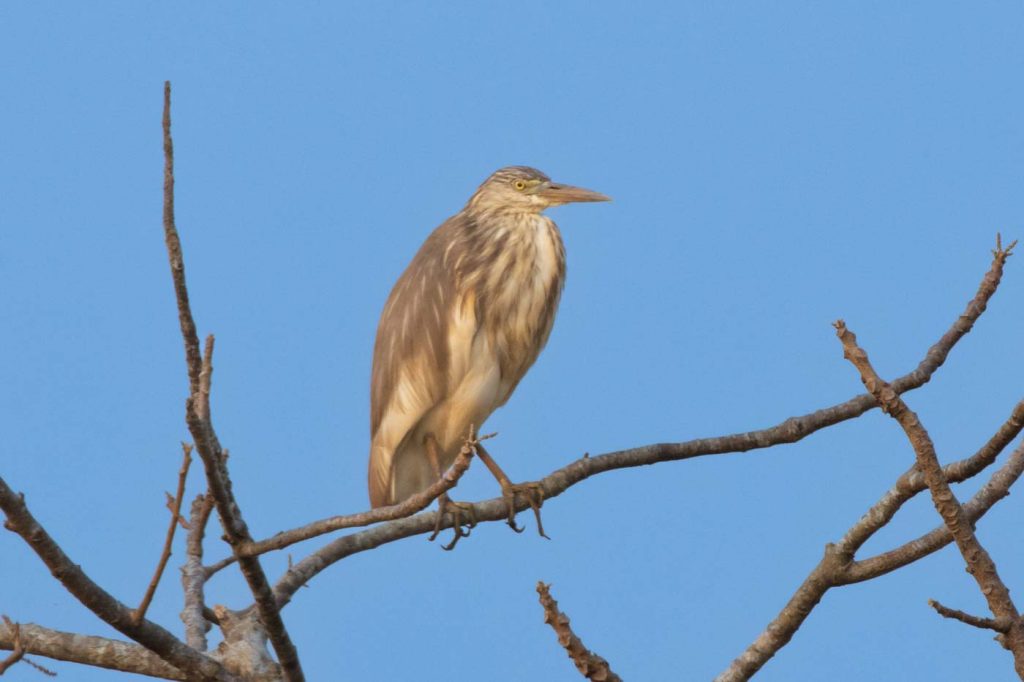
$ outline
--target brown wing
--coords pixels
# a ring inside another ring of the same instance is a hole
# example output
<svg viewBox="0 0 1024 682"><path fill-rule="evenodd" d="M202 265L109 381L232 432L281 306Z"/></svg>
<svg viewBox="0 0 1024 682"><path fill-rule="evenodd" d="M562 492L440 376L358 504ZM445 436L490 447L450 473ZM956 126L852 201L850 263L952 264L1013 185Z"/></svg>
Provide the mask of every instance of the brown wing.
<svg viewBox="0 0 1024 682"><path fill-rule="evenodd" d="M447 391L447 374L450 357L447 339L450 308L456 284L445 263L445 234L451 230L449 220L431 234L393 288L380 319L375 343L371 381L371 447L369 467L370 501L374 507L389 503L393 455L403 440L429 410L444 398Z"/></svg>

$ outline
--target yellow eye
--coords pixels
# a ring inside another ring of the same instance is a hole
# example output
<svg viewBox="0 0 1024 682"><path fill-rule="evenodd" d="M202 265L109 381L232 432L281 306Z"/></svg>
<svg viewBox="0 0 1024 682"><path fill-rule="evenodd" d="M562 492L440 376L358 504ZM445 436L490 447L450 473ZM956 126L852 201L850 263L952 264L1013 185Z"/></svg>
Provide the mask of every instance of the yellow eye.
<svg viewBox="0 0 1024 682"><path fill-rule="evenodd" d="M518 191L523 191L526 187L526 182L522 180L516 180L513 184L514 188Z"/></svg>

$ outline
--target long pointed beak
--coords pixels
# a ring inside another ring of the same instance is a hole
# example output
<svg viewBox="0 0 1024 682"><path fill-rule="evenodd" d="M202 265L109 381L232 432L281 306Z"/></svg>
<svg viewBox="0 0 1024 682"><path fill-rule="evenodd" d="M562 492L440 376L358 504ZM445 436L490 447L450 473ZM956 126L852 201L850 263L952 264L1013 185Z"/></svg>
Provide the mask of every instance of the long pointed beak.
<svg viewBox="0 0 1024 682"><path fill-rule="evenodd" d="M555 205L579 202L594 202L611 201L610 197L601 193L584 188L552 182L537 192L540 197Z"/></svg>

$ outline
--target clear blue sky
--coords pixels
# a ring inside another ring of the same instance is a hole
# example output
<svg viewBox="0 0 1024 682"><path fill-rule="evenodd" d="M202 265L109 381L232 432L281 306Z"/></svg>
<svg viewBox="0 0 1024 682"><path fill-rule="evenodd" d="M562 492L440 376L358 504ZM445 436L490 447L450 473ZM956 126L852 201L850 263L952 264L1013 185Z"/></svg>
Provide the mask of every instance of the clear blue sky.
<svg viewBox="0 0 1024 682"><path fill-rule="evenodd" d="M0 365L0 470L77 562L123 600L135 603L150 577L167 521L162 492L174 487L187 383L161 232L161 88L173 81L179 224L199 331L217 334L214 416L250 526L259 537L323 516L365 509L369 371L375 323L390 287L424 238L496 167L521 163L614 196L614 203L556 209L568 250L569 279L550 344L508 405L492 417L493 451L514 479L535 479L583 454L758 428L848 398L862 389L829 324L844 316L886 377L907 372L956 317L988 266L995 233L1024 238L1024 7L1019 3L624 3L594 2L0 4L0 317L5 321ZM710 679L763 629L821 556L913 460L897 425L874 412L792 446L601 475L543 507L550 541L492 523L448 554L420 536L344 561L317 577L284 612L311 680L579 680L542 618L533 585L547 580L583 638L629 680ZM936 617L927 598L982 614L985 602L950 549L893 575L831 592L787 648L763 670L760 680L1013 680L1011 658L986 634ZM1024 326L1024 255L1014 258L990 310L930 385L909 396L946 460L972 453L1024 394L1024 370L1016 360ZM0 534L0 613L64 630L116 634L66 595L18 538ZM1024 594L1021 503L1014 495L978 525L1014 594ZM865 549L882 551L937 524L938 518L922 497ZM158 593L152 616L179 634L180 588L173 568ZM238 575L226 572L208 585L211 599L236 608L248 602ZM476 464L455 497L480 500L498 494L494 481ZM64 680L109 680L113 673L55 663ZM283 552L265 561L272 577L286 567ZM21 665L12 680L41 679ZM292 548L296 560L324 541ZM213 534L208 555L224 555ZM201 490L198 466L188 494Z"/></svg>

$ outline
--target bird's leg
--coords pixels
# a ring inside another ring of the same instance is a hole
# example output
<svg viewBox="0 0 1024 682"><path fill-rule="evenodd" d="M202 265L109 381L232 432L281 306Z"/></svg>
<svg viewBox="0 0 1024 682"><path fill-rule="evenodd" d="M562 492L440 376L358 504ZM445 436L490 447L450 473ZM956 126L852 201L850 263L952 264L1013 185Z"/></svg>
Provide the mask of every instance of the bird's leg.
<svg viewBox="0 0 1024 682"><path fill-rule="evenodd" d="M450 552L462 537L468 537L477 522L473 505L452 501L446 493L442 493L438 498L438 513L433 533L428 539L433 542L442 530L442 523L446 513L451 515L454 537L450 543L441 547L445 550ZM437 441L431 433L425 440L425 445L429 461L438 479L442 478L443 472L441 468ZM463 521L464 514L468 520Z"/></svg>
<svg viewBox="0 0 1024 682"><path fill-rule="evenodd" d="M525 497L535 515L539 534L543 537L550 539L544 532L541 518L540 509L544 500L544 493L542 485L537 482L530 482L518 484L513 484L497 463L479 442L476 447L478 457L486 466L499 483L504 497L508 506L508 515L507 524L518 533L525 529L516 525L515 519L516 495L521 492Z"/></svg>

